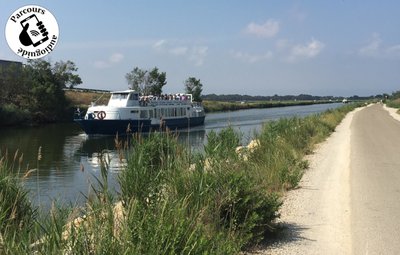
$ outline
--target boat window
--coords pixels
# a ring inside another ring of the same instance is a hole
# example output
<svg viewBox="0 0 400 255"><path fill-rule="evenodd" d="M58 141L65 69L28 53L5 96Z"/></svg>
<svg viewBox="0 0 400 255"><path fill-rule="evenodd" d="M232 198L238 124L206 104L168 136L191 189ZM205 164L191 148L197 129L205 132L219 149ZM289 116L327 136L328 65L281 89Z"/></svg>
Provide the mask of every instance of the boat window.
<svg viewBox="0 0 400 255"><path fill-rule="evenodd" d="M181 116L185 116L186 114L186 108L179 108L178 115Z"/></svg>
<svg viewBox="0 0 400 255"><path fill-rule="evenodd" d="M129 100L135 100L135 101L139 99L139 98L138 94L130 94Z"/></svg>
<svg viewBox="0 0 400 255"><path fill-rule="evenodd" d="M140 111L136 110L131 110L131 113L138 113Z"/></svg>
<svg viewBox="0 0 400 255"><path fill-rule="evenodd" d="M112 94L112 99L126 99L128 97L128 93L114 93L116 94Z"/></svg>
<svg viewBox="0 0 400 255"><path fill-rule="evenodd" d="M141 110L140 113L140 118L148 118L148 114L149 116L148 111L149 110Z"/></svg>

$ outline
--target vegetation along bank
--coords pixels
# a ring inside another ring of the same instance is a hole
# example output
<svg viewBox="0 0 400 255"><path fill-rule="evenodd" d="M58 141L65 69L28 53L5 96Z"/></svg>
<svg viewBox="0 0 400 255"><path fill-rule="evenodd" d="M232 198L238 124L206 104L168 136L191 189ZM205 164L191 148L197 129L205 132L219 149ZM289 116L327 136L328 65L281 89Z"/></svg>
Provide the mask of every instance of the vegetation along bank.
<svg viewBox="0 0 400 255"><path fill-rule="evenodd" d="M124 143L116 138L116 145L120 158L125 158L129 162L118 178L121 191L118 195L110 192L107 182L108 177L107 160L101 157L101 176L94 188L96 196L89 199L85 208L67 207L54 205L49 213L43 213L31 205L26 192L20 185L24 178L13 174L19 164L19 154L15 154L13 162L7 162L5 154L0 163L0 197L5 198L0 201L0 247L2 254L67 254L72 251L76 254L237 254L266 238L266 233L274 230L274 221L278 216L282 193L286 190L296 186L308 164L303 158L306 154L311 153L315 144L324 140L349 111L355 108L353 103L340 108L304 118L290 118L266 123L253 142L252 146L237 149L240 144L240 134L229 127L217 133L211 130L203 153L192 152L177 141L176 135L169 133L153 133L145 138L136 134L128 152ZM37 167L40 168L41 153L39 149ZM114 204L118 201L122 202L116 211ZM77 216L86 216L72 222ZM34 169L24 175L34 174Z"/></svg>

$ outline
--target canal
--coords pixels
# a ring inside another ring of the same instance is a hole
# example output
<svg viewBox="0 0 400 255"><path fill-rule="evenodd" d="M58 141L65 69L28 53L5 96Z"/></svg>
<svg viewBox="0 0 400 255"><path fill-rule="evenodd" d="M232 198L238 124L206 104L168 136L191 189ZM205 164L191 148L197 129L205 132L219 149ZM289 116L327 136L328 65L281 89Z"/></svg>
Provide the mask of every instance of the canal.
<svg viewBox="0 0 400 255"><path fill-rule="evenodd" d="M110 173L109 185L118 193L117 174L123 165L118 158L115 148L114 137L106 136L88 136L81 131L78 125L71 123L54 124L37 127L17 127L0 129L0 144L1 156L8 152L8 156L13 162L13 169L22 176L29 170L35 169L28 177L24 178L24 186L30 191L29 195L33 203L43 208L48 208L53 200L62 205L80 205L84 203L86 197L90 196L92 192L91 186L96 184L96 179L100 174L99 156L103 154L109 159ZM294 116L303 117L308 115L322 112L328 109L340 107L339 103L332 104L320 104L304 106L294 106L275 108L242 110L233 112L211 113L207 114L204 126L180 131L179 140L183 143L187 144L194 150L201 150L206 140L206 134L211 130L219 130L228 126L232 126L243 134L242 143L246 144L261 128L263 123L281 118ZM19 155L13 159L17 151Z"/></svg>

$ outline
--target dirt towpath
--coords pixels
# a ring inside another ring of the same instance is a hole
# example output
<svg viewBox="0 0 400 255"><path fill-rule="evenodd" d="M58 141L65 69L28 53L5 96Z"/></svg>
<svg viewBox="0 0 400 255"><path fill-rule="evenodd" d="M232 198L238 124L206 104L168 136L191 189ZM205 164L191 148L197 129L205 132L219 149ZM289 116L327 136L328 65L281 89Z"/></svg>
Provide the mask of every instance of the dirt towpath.
<svg viewBox="0 0 400 255"><path fill-rule="evenodd" d="M348 114L332 135L324 142L318 146L313 155L309 156L310 168L304 175L298 188L287 193L281 211L281 222L283 229L274 243L269 244L252 254L397 254L400 250L400 178L400 118L394 110L385 108L379 104L374 104L354 111Z"/></svg>

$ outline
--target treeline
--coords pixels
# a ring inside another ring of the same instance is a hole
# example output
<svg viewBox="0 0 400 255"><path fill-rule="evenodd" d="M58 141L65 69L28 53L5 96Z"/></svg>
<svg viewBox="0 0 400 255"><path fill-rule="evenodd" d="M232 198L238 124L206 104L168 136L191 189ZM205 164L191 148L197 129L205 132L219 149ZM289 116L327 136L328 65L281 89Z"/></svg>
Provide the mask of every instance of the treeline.
<svg viewBox="0 0 400 255"><path fill-rule="evenodd" d="M53 64L48 61L42 60L28 60L27 65L17 62L3 62L0 66L0 126L5 126L21 124L44 123L67 120L72 113L69 112L70 105L65 96L63 88L72 87L82 83L81 78L76 74L77 68L73 62L69 61L60 61Z"/></svg>
<svg viewBox="0 0 400 255"><path fill-rule="evenodd" d="M325 96L315 96L306 94L294 95L285 95L281 96L276 94L272 96L255 96L235 94L223 94L219 95L213 94L202 95L202 100L217 101L315 101L313 100L320 101L328 101L330 100L335 101L337 100L342 101L345 97ZM350 97L346 97L348 100L356 101L363 100L368 100L376 98L382 98L384 95L370 96L366 97L362 97L355 95Z"/></svg>
<svg viewBox="0 0 400 255"><path fill-rule="evenodd" d="M285 100L279 101L248 101L244 102L230 101L212 101L206 100L202 102L206 113L212 112L231 111L250 109L272 108L276 107L297 106L302 106L316 104L332 103L333 102L325 100L317 101L310 101L312 100L304 101Z"/></svg>
<svg viewBox="0 0 400 255"><path fill-rule="evenodd" d="M145 70L138 67L134 67L133 70L125 75L126 80L129 85L129 88L139 92L144 95L160 95L164 92L162 90L167 83L166 72L160 72L157 66L150 70ZM201 95L203 85L200 80L194 77L188 77L184 82L184 86L185 92L192 95L194 101L198 102L202 101Z"/></svg>

